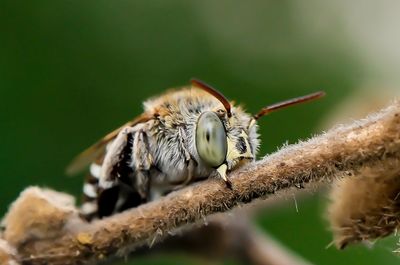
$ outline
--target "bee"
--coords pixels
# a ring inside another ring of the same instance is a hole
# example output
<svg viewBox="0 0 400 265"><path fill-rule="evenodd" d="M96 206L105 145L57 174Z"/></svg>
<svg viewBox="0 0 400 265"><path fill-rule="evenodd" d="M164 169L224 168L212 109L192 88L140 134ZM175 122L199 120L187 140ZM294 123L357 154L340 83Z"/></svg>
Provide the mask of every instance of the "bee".
<svg viewBox="0 0 400 265"><path fill-rule="evenodd" d="M245 164L255 160L260 143L257 122L260 118L274 111L288 106L313 100L323 96L325 92L319 92L288 100L262 108L257 114L252 115L244 111L242 107L229 102L225 96L209 85L197 79L191 79L191 86L167 92L160 96L152 98L144 102L144 113L113 131L78 156L67 169L67 174L75 174L89 166L90 170L83 187L84 201L81 207L82 214L86 219L101 218L158 198L172 191L188 185L192 182L212 176L220 177L226 184L227 188L233 188L227 173Z"/></svg>

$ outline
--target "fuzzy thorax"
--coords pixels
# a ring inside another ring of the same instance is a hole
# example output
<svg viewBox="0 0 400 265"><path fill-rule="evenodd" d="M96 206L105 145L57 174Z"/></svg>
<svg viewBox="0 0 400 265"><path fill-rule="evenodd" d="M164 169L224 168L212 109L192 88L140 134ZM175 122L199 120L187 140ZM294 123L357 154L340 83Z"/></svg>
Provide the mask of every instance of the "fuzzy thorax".
<svg viewBox="0 0 400 265"><path fill-rule="evenodd" d="M225 162L228 171L233 169L239 165L241 161L249 161L255 158L259 143L256 124L251 122L253 118L239 106L232 106L232 117L228 117L221 102L211 95L203 91L196 88L185 88L178 91L171 91L166 94L156 98L148 100L144 104L145 111L157 117L154 125L149 128L153 139L154 160L164 174L165 173L171 180L178 181L182 179L187 175L186 168L186 157L185 151L179 146L179 141L182 140L191 158L195 160L197 166L194 173L196 178L204 178L215 170L203 162L196 147L196 137L195 133L198 120L200 115L205 112L210 111L217 113L224 125L226 130L228 148Z"/></svg>

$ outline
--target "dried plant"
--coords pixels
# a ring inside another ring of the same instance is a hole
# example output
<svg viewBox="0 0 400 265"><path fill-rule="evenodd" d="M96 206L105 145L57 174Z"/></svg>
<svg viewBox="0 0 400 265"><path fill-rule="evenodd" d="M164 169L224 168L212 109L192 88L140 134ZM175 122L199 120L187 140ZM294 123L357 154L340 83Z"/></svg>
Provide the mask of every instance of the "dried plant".
<svg viewBox="0 0 400 265"><path fill-rule="evenodd" d="M332 203L329 208L328 215L334 235L334 241L337 247L342 249L350 243L366 240L371 240L394 233L400 224L400 163L398 159L388 159L385 163L374 165L374 167L366 167L358 171L355 177L341 180L336 184L331 193L331 197Z"/></svg>
<svg viewBox="0 0 400 265"><path fill-rule="evenodd" d="M14 265L18 265L17 261L16 263L17 254L16 250L11 246L10 245L7 241L0 239L0 264Z"/></svg>

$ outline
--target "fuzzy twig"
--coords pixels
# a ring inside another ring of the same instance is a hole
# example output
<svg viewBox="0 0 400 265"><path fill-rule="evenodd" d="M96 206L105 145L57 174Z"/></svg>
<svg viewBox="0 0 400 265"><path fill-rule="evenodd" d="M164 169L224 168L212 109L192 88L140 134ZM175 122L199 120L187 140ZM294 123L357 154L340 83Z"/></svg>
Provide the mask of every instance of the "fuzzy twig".
<svg viewBox="0 0 400 265"><path fill-rule="evenodd" d="M228 216L222 214L211 217L207 222L207 225L201 224L197 226L190 227L190 231L184 231L175 236L168 238L156 246L150 249L145 247L136 250L133 254L133 258L137 256L148 256L153 254L168 253L184 253L194 257L200 257L207 261L222 261L228 259L237 261L241 264L258 265L311 265L311 264L282 245L264 231L260 231L256 226L249 218L247 209L241 209Z"/></svg>
<svg viewBox="0 0 400 265"><path fill-rule="evenodd" d="M258 198L265 198L273 196L276 192L293 187L302 187L306 184L312 182L329 181L338 176L345 176L352 175L354 171L366 167L373 167L387 159L400 159L400 103L395 103L385 110L364 120L354 122L349 125L336 128L322 135L313 138L308 141L286 147L279 151L257 162L235 171L229 175L232 181L232 189L228 189L222 181L213 178L172 193L161 199L87 225L78 225L73 229L65 229L65 233L56 238L48 239L32 240L18 247L20 258L22 264L84 264L105 259L116 254L124 254L136 247L146 245L163 238L177 229L189 224L201 221L207 216L219 212L225 212L239 205L250 202Z"/></svg>

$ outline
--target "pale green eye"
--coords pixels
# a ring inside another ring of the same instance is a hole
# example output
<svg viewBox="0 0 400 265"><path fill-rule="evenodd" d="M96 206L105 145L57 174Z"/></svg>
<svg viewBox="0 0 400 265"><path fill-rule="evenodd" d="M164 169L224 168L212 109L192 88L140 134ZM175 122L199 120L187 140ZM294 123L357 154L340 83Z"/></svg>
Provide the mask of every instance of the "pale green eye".
<svg viewBox="0 0 400 265"><path fill-rule="evenodd" d="M227 137L224 125L218 116L213 112L209 111L201 114L197 122L196 133L196 139L195 137L197 151L201 159L207 164L211 167L217 167L224 163L226 158L227 152Z"/></svg>

